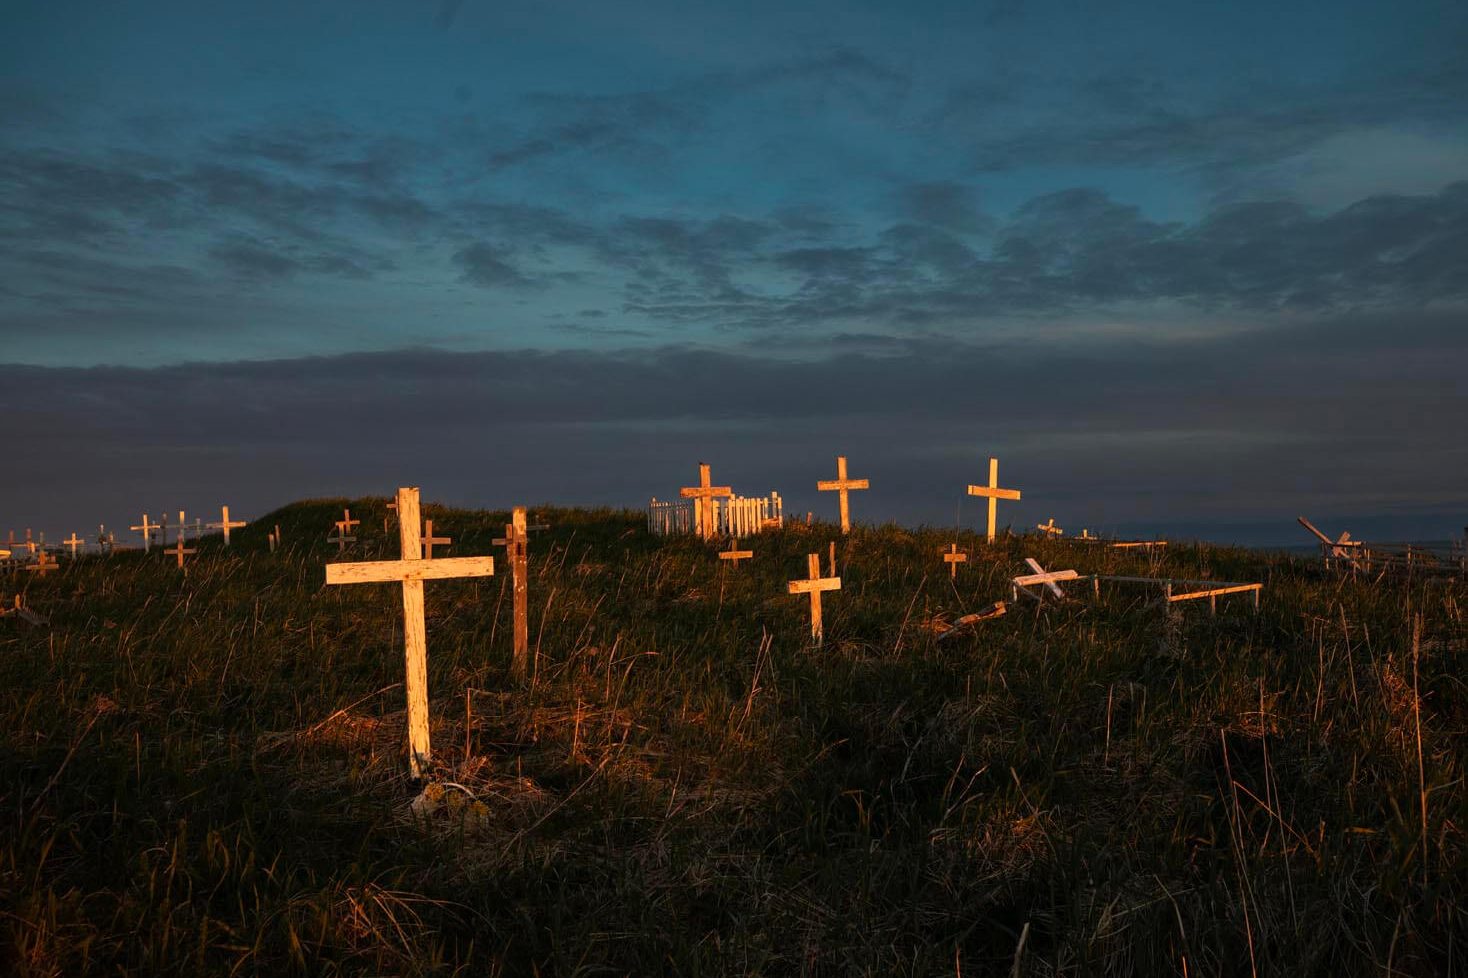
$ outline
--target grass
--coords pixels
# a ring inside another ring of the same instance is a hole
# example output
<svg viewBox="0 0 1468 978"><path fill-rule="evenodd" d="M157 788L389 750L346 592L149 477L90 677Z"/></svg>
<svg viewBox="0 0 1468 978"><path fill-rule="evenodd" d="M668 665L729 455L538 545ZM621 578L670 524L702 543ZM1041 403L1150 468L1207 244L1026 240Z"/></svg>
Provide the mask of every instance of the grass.
<svg viewBox="0 0 1468 978"><path fill-rule="evenodd" d="M397 543L381 533L385 499L296 503L235 533L231 551L206 538L186 577L156 552L83 559L42 580L12 579L51 627L0 621L0 970L10 974L759 975L1464 974L1468 871L1465 841L1465 588L1461 581L1374 584L1323 577L1307 561L1240 550L1182 546L1155 557L1031 539L976 543L955 588L937 554L953 533L861 527L839 546L843 591L825 597L826 645L810 649L804 599L784 589L835 536L831 525L799 526L750 540L757 558L732 571L695 540L649 538L637 513L541 509L552 529L531 539L531 679L511 679L508 578L429 583L427 593L434 780L426 791L405 774L400 605L390 585L324 588L325 535L344 504L363 520L353 559L390 557ZM1043 610L1025 604L959 638L936 642L943 623L1008 595L1005 582L1030 554L1052 569L1266 582L1259 615L1244 597L1162 611L1130 589ZM508 514L425 508L458 554L488 553ZM278 522L286 546L269 555L264 534Z"/></svg>

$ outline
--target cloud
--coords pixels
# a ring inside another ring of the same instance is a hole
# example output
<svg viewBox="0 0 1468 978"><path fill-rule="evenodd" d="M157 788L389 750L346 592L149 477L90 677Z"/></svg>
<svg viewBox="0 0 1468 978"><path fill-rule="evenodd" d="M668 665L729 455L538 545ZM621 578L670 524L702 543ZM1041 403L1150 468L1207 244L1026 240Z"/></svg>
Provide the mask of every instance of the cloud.
<svg viewBox="0 0 1468 978"><path fill-rule="evenodd" d="M484 242L477 242L461 249L454 254L453 259L461 270L461 280L485 288L524 288L533 284L529 278L511 263L509 254L506 250Z"/></svg>

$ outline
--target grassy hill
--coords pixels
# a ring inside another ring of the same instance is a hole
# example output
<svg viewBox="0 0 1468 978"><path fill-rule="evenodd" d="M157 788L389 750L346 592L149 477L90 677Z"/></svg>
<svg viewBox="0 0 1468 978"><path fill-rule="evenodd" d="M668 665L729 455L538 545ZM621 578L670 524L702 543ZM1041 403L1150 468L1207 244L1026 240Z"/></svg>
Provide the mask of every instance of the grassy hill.
<svg viewBox="0 0 1468 978"><path fill-rule="evenodd" d="M385 499L300 502L236 532L232 551L207 538L185 576L156 552L83 559L40 581L11 576L51 627L0 621L0 972L22 975L145 974L972 975L1461 973L1468 963L1464 584L1372 584L1323 578L1301 558L1181 546L1157 557L1028 539L976 544L954 587L937 555L953 532L863 527L839 545L843 591L826 597L826 645L808 647L805 600L784 589L835 536L831 526L794 527L750 541L757 558L733 571L696 540L649 538L639 513L535 510L553 529L532 538L530 595L533 678L511 679L508 577L427 584L435 782L425 791L405 774L400 591L390 584L324 588L325 535L344 504L363 520L353 560L397 556L382 528ZM1056 569L1266 582L1260 614L1246 600L1158 610L1131 589L1040 610L1025 604L961 637L937 642L943 623L1007 595L1026 555ZM436 530L455 538L451 556L491 552L508 514L428 508ZM267 554L266 529L279 523L286 546Z"/></svg>

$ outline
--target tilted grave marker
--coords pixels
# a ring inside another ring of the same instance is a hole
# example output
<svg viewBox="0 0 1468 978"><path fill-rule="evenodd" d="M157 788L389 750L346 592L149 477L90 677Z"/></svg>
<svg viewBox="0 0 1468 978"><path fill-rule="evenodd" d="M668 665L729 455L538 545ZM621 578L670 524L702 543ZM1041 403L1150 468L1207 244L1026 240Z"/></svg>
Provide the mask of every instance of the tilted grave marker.
<svg viewBox="0 0 1468 978"><path fill-rule="evenodd" d="M409 759L411 772L415 778L422 778L431 759L426 662L427 653L424 608L424 580L491 576L494 572L494 558L490 556L462 557L425 560L422 555L419 488L403 487L397 491L401 560L326 564L326 585L399 582L402 589Z"/></svg>
<svg viewBox="0 0 1468 978"><path fill-rule="evenodd" d="M835 491L839 493L839 505L841 530L843 534L849 533L850 526L848 492L855 490L869 490L869 479L849 479L847 472L847 457L837 456L837 478L833 480L822 480L817 483L818 491Z"/></svg>
<svg viewBox="0 0 1468 978"><path fill-rule="evenodd" d="M1010 500L1021 500L1021 491L998 487L998 458L989 457L989 481L987 486L969 485L967 491L969 495L987 498L987 526L986 539L990 544L994 542L996 533L997 501L1001 499Z"/></svg>
<svg viewBox="0 0 1468 978"><path fill-rule="evenodd" d="M1064 532L1062 528L1055 526L1054 518L1050 517L1047 523L1043 524L1037 524L1036 528L1043 533L1050 537L1056 537L1063 536Z"/></svg>
<svg viewBox="0 0 1468 978"><path fill-rule="evenodd" d="M1015 577L1012 581L1013 596L1017 601L1018 595L1022 592L1038 601L1042 600L1042 594L1030 591L1029 586L1043 584L1055 597L1063 600L1066 596L1056 582L1078 579L1080 575L1073 569L1049 572L1042 567L1036 559L1026 557L1026 563L1034 573Z"/></svg>
<svg viewBox="0 0 1468 978"><path fill-rule="evenodd" d="M223 505L221 509L221 521L208 523L208 529L222 529L223 544L227 547L231 545L231 528L239 528L248 525L243 521L230 521L229 506Z"/></svg>
<svg viewBox="0 0 1468 978"><path fill-rule="evenodd" d="M837 577L821 578L820 554L808 554L808 578L788 581L788 594L808 593L810 600L811 634L813 644L820 645L823 640L823 624L821 594L826 591L841 590L841 579Z"/></svg>
<svg viewBox="0 0 1468 978"><path fill-rule="evenodd" d="M680 497L693 499L695 507L695 531L702 538L706 540L711 538L715 531L715 522L712 503L715 498L733 496L732 486L711 486L711 465L699 462L700 486L680 488Z"/></svg>
<svg viewBox="0 0 1468 978"><path fill-rule="evenodd" d="M953 542L947 551L942 553L943 561L949 565L950 569L950 578L956 580L956 576L959 564L967 562L968 556L966 552L959 550L957 543Z"/></svg>

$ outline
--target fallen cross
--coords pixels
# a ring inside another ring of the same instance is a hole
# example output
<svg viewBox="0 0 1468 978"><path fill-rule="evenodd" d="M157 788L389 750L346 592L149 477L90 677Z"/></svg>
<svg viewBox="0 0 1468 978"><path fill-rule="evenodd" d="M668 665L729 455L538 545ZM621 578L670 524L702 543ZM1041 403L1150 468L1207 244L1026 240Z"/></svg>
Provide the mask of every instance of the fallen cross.
<svg viewBox="0 0 1468 978"><path fill-rule="evenodd" d="M839 493L839 505L841 530L843 534L849 533L850 525L848 495L850 491L869 489L869 479L849 479L847 473L847 457L837 456L837 479L817 481L817 491L835 491Z"/></svg>
<svg viewBox="0 0 1468 978"><path fill-rule="evenodd" d="M997 501L1001 499L1010 500L1021 500L1021 490L999 488L998 482L998 458L990 457L989 462L989 485L969 485L967 491L970 496L987 497L987 542L993 543L995 539L997 508Z"/></svg>
<svg viewBox="0 0 1468 978"><path fill-rule="evenodd" d="M490 556L461 557L426 560L422 558L419 488L403 487L397 491L401 560L329 564L325 565L325 584L330 585L400 582L402 589L409 759L411 774L421 779L431 758L426 662L427 651L424 611L424 581L429 580L492 576L494 572L494 558Z"/></svg>
<svg viewBox="0 0 1468 978"><path fill-rule="evenodd" d="M950 578L956 580L956 576L958 569L958 564L968 561L968 554L964 551L960 551L956 542L953 542L947 552L942 552L942 559L950 566Z"/></svg>
<svg viewBox="0 0 1468 978"><path fill-rule="evenodd" d="M0 618L9 617L16 617L34 626L44 626L50 623L48 618L35 612L26 606L22 595L18 593L14 596L12 605L8 607L0 606Z"/></svg>
<svg viewBox="0 0 1468 978"><path fill-rule="evenodd" d="M937 636L937 641L942 641L980 622L1004 616L1007 611L1006 602L998 601L978 612L962 616L954 622L952 626Z"/></svg>
<svg viewBox="0 0 1468 978"><path fill-rule="evenodd" d="M1095 594L1099 597L1101 581L1159 586L1162 591L1162 596L1158 604L1163 605L1187 601L1209 599L1210 614L1216 613L1217 598L1232 594L1251 593L1255 611L1259 608L1263 583L1222 582L1202 580L1096 575L1091 577ZM1173 589L1180 586L1187 586L1201 589L1178 592Z"/></svg>
<svg viewBox="0 0 1468 978"><path fill-rule="evenodd" d="M823 640L823 629L821 592L841 590L841 579L837 577L821 578L820 554L808 554L808 578L788 582L788 594L808 593L810 598L811 633L813 644L820 645Z"/></svg>
<svg viewBox="0 0 1468 978"><path fill-rule="evenodd" d="M1026 558L1026 562L1034 573L1013 578L1011 582L1015 601L1021 592L1041 603L1043 599L1043 594L1029 590L1030 586L1042 584L1058 599L1064 600L1066 596L1059 586L1058 582L1078 579L1080 575L1072 569L1048 572L1033 558Z"/></svg>
<svg viewBox="0 0 1468 978"><path fill-rule="evenodd" d="M229 507L225 504L221 509L221 521L208 524L209 529L222 529L223 542L226 547L230 546L231 538L231 528L237 528L247 526L246 522L240 521L230 521Z"/></svg>

